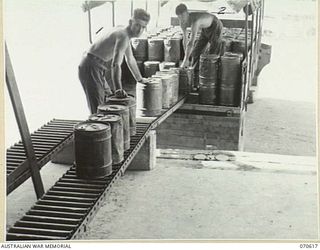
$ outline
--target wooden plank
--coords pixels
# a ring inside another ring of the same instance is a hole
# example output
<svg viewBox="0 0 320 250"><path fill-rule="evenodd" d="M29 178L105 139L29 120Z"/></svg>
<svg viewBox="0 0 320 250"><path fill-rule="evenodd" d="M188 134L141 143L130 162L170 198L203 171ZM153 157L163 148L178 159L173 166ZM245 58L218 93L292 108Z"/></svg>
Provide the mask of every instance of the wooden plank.
<svg viewBox="0 0 320 250"><path fill-rule="evenodd" d="M29 215L24 215L22 218L22 220L27 221L39 222L50 223L54 223L61 224L66 225L64 224L71 225L75 225L79 224L80 221L77 219L64 218L56 217L39 216Z"/></svg>
<svg viewBox="0 0 320 250"><path fill-rule="evenodd" d="M240 20L242 19L237 20L233 19L220 19L223 24L224 27L231 28L245 28L246 24L246 20ZM252 21L248 21L248 24L251 25Z"/></svg>
<svg viewBox="0 0 320 250"><path fill-rule="evenodd" d="M7 241L30 240L65 240L68 238L66 237L48 236L36 235L32 234L28 234L12 233L7 233L6 235L6 239Z"/></svg>
<svg viewBox="0 0 320 250"><path fill-rule="evenodd" d="M5 43L6 75L6 82L8 90L13 107L15 115L18 125L22 140L25 148L28 161L28 165L31 171L31 175L33 183L37 198L40 198L44 193L44 189L36 157L33 147L26 119L24 112L22 103L17 85L15 78L13 69L6 44Z"/></svg>
<svg viewBox="0 0 320 250"><path fill-rule="evenodd" d="M35 228L46 229L63 230L72 230L76 227L74 225L70 225L66 224L67 225L53 223L35 222L29 221L25 221L21 220L23 221L19 221L14 225L17 227L22 227Z"/></svg>
<svg viewBox="0 0 320 250"><path fill-rule="evenodd" d="M37 204L33 206L32 209L37 210L52 211L65 212L69 212L83 214L87 213L88 209L88 208L69 207L59 206L51 205L53 206L47 205L45 205Z"/></svg>
<svg viewBox="0 0 320 250"><path fill-rule="evenodd" d="M76 227L73 225L67 225L69 224L62 225L64 224L49 223L39 222L25 221L21 220L23 221L18 221L15 225L15 226L20 227L37 228L47 229L62 230L72 230Z"/></svg>
<svg viewBox="0 0 320 250"><path fill-rule="evenodd" d="M239 116L240 114L240 107L235 107L219 106L211 105L193 104L185 103L179 110L179 111L186 110L195 111L197 114L199 111L203 111L208 112L213 114L218 113L225 114L225 116Z"/></svg>
<svg viewBox="0 0 320 250"><path fill-rule="evenodd" d="M39 228L21 227L16 226L11 228L10 229L10 233L26 234L41 235L53 237L67 237L73 231L69 230L61 230L47 229Z"/></svg>

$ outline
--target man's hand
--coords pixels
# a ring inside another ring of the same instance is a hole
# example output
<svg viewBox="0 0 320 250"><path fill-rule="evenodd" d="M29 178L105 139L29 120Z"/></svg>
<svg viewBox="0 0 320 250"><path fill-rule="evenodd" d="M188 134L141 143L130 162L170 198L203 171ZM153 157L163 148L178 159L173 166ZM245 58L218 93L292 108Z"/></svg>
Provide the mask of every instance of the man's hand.
<svg viewBox="0 0 320 250"><path fill-rule="evenodd" d="M182 68L188 67L189 65L189 61L187 60L183 60L182 64L179 66Z"/></svg>
<svg viewBox="0 0 320 250"><path fill-rule="evenodd" d="M126 98L128 95L124 89L119 89L115 91L115 97L118 98Z"/></svg>
<svg viewBox="0 0 320 250"><path fill-rule="evenodd" d="M148 81L148 79L144 78L143 78L138 82L143 83L147 83Z"/></svg>

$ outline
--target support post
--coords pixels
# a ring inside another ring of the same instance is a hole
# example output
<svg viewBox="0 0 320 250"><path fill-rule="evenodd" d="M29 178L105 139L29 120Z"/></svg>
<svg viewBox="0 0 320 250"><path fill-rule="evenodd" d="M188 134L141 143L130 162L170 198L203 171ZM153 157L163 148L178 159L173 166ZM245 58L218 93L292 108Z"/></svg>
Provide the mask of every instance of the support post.
<svg viewBox="0 0 320 250"><path fill-rule="evenodd" d="M247 41L248 37L248 9L249 5L247 4L245 8L247 9L246 13L245 14L245 57L247 60L248 63L248 57L247 59L248 51L248 39Z"/></svg>
<svg viewBox="0 0 320 250"><path fill-rule="evenodd" d="M69 165L73 165L75 161L74 148L74 141L72 140L59 151L52 160L52 163Z"/></svg>
<svg viewBox="0 0 320 250"><path fill-rule="evenodd" d="M91 12L89 8L88 10L88 24L89 28L88 26L89 30L89 41L91 45L92 43L92 29L91 25L92 27L91 22Z"/></svg>
<svg viewBox="0 0 320 250"><path fill-rule="evenodd" d="M157 16L156 27L160 26L159 25L160 10L161 6L160 0L158 0L157 12Z"/></svg>
<svg viewBox="0 0 320 250"><path fill-rule="evenodd" d="M110 2L112 3L112 24L114 28L115 26L115 5L114 7L115 2L114 1Z"/></svg>
<svg viewBox="0 0 320 250"><path fill-rule="evenodd" d="M15 115L18 125L23 144L25 149L28 163L31 173L33 183L37 198L39 199L44 193L44 189L39 169L32 142L25 115L22 103L17 85L15 78L13 69L6 43L5 46L5 62L6 78L6 82L8 90L13 107Z"/></svg>
<svg viewBox="0 0 320 250"><path fill-rule="evenodd" d="M128 170L135 170L144 171L151 170L155 167L156 161L156 132L155 130L151 130L148 137L130 164L127 169Z"/></svg>

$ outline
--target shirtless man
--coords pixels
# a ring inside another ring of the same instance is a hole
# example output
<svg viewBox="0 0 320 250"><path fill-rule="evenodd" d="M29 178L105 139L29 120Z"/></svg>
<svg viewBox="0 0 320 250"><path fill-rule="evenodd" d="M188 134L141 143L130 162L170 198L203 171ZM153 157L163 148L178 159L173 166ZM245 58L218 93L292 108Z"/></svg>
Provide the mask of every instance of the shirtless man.
<svg viewBox="0 0 320 250"><path fill-rule="evenodd" d="M210 43L210 47L209 54L220 54L222 45L222 30L223 26L221 21L214 15L206 12L193 12L189 13L186 4L179 4L176 8L176 15L178 16L183 33L183 43L185 51L185 55L181 67L184 67L188 66L190 57L192 54L193 60L192 65L199 61L200 55L204 50L208 43ZM191 36L188 42L187 38L187 34L186 29L191 26ZM199 39L195 45L195 39L199 29L202 29Z"/></svg>
<svg viewBox="0 0 320 250"><path fill-rule="evenodd" d="M97 113L97 107L104 102L105 96L109 96L114 92L117 97L126 97L127 93L122 89L121 76L121 65L124 57L129 68L137 82L144 82L147 80L142 77L133 54L130 44L130 39L133 37L138 37L142 34L150 19L150 15L143 9L136 9L127 27L117 27L112 30L93 43L84 56L79 66L79 78L85 92L89 108L91 113ZM106 77L111 72L112 81L107 82Z"/></svg>

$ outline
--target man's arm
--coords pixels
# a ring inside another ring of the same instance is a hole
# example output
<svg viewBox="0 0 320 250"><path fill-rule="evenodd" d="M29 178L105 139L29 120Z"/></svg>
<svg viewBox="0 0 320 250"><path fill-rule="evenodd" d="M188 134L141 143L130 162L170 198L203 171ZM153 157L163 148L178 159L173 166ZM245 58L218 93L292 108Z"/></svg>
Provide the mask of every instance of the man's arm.
<svg viewBox="0 0 320 250"><path fill-rule="evenodd" d="M186 50L187 40L188 42L186 27L182 27L181 25L181 27L183 34L183 46L184 52Z"/></svg>
<svg viewBox="0 0 320 250"><path fill-rule="evenodd" d="M115 44L113 53L113 57L111 67L111 76L116 89L116 90L121 89L122 89L121 76L121 66L128 41L128 39L125 35L120 33L121 34L117 34L117 36Z"/></svg>
<svg viewBox="0 0 320 250"><path fill-rule="evenodd" d="M131 46L129 45L125 52L125 58L128 66L135 79L137 82L141 82L143 79L139 69L137 65L136 59L134 58Z"/></svg>
<svg viewBox="0 0 320 250"><path fill-rule="evenodd" d="M196 36L199 29L199 24L197 20L196 22L192 24L191 29L191 36L188 42L187 43L185 50L185 54L184 59L181 65L181 67L184 67L188 65L189 59L192 53Z"/></svg>

